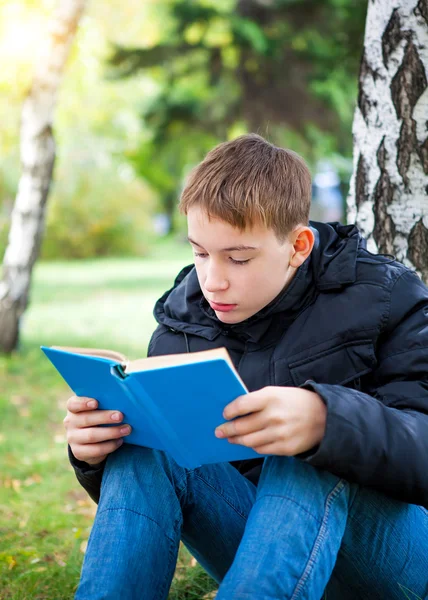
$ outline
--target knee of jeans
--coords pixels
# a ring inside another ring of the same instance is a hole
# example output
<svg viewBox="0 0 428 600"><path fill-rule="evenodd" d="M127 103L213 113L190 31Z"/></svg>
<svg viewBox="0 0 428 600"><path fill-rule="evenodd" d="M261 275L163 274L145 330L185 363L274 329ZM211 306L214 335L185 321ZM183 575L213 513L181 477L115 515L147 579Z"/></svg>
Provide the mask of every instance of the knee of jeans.
<svg viewBox="0 0 428 600"><path fill-rule="evenodd" d="M310 490L315 491L318 489L323 493L332 489L341 481L346 488L350 488L351 484L343 480L339 477L327 471L315 467L304 461L294 457L282 456L270 456L265 459L260 480L258 487L258 495L277 493L281 494L285 486L290 490Z"/></svg>
<svg viewBox="0 0 428 600"><path fill-rule="evenodd" d="M144 447L126 444L108 456L102 480L102 497L108 495L110 491L113 497L125 496L129 499L133 496L139 494L141 490L154 490L160 487L177 487L185 478L176 464L165 452Z"/></svg>
<svg viewBox="0 0 428 600"><path fill-rule="evenodd" d="M106 464L105 471L120 470L121 474L126 470L133 470L137 465L140 467L144 465L146 467L155 466L159 467L169 465L169 461L168 457L164 452L130 444L125 444L109 455Z"/></svg>
<svg viewBox="0 0 428 600"><path fill-rule="evenodd" d="M108 456L104 472L103 480L107 477L112 478L118 477L123 480L125 476L132 475L138 478L138 474L144 472L146 478L150 472L162 473L160 472L166 472L170 475L174 467L174 463L166 453L162 451L130 444L125 444Z"/></svg>

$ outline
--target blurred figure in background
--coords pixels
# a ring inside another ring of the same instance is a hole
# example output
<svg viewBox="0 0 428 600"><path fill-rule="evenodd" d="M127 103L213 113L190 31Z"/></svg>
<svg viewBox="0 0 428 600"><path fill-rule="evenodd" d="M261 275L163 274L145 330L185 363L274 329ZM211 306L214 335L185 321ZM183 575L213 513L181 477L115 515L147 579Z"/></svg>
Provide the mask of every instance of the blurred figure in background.
<svg viewBox="0 0 428 600"><path fill-rule="evenodd" d="M312 205L310 215L311 220L326 222L334 222L336 221L345 222L344 205L342 193L340 187L340 178L334 165L329 160L323 160L318 163L316 172L313 179L313 192Z"/></svg>

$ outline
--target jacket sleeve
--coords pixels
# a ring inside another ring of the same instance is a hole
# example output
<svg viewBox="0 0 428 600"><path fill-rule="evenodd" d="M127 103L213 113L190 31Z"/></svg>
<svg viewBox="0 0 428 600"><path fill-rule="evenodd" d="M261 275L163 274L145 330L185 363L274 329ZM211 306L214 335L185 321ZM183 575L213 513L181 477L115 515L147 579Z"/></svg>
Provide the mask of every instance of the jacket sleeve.
<svg viewBox="0 0 428 600"><path fill-rule="evenodd" d="M92 499L97 503L99 502L102 478L106 461L94 466L75 458L69 445L68 447L68 454L69 460L73 468L78 481L87 492ZM153 334L148 347L148 356L152 355L156 339L163 330L163 329L160 325Z"/></svg>
<svg viewBox="0 0 428 600"><path fill-rule="evenodd" d="M303 458L309 463L329 471L348 480L375 489L404 502L428 506L428 289L413 272L406 270L397 280L391 293L389 317L385 328L379 339L377 354L378 365L371 375L373 383L368 393L337 385L331 385L309 381L304 386L318 393L327 405L327 420L325 437L315 451Z"/></svg>
<svg viewBox="0 0 428 600"><path fill-rule="evenodd" d="M70 462L74 470L77 479L80 484L86 491L95 503L99 503L102 477L106 460L98 465L90 465L87 463L79 460L75 458L69 445L68 448L68 454Z"/></svg>

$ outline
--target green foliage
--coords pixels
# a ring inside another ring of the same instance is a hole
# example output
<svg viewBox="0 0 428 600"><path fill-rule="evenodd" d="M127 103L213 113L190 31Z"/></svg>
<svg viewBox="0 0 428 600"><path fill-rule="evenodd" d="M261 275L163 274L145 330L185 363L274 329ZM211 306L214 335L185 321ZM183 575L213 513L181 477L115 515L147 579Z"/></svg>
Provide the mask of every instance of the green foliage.
<svg viewBox="0 0 428 600"><path fill-rule="evenodd" d="M0 219L0 257L3 257L4 253L7 243L8 236L10 224L9 216L7 212L3 209L3 214Z"/></svg>
<svg viewBox="0 0 428 600"><path fill-rule="evenodd" d="M179 192L179 187L184 173L203 158L203 155L213 147L217 141L215 137L203 131L186 131L182 123L174 121L167 125L161 140L152 140L148 142L144 142L133 152L129 154L129 159L137 174L141 177L159 194L160 202L159 210L163 211L173 218ZM183 145L183 136L186 141Z"/></svg>
<svg viewBox="0 0 428 600"><path fill-rule="evenodd" d="M138 172L158 193L164 210L171 214L171 197L176 197L189 164L200 161L208 147L233 136L236 132L257 131L279 145L291 146L313 164L321 158L338 154L349 158L352 147L351 128L357 88L357 75L362 46L367 2L358 0L276 0L268 3L232 0L220 3L203 0L167 0L163 5L162 22L158 19L155 7L148 17L158 33L155 41L140 48L117 44L110 59L110 76L120 79L143 74L156 80L157 90L151 102L145 102L141 113L142 119L149 132L130 157ZM150 163L150 156L156 156L156 165ZM168 24L164 31L162 24L165 20Z"/></svg>
<svg viewBox="0 0 428 600"><path fill-rule="evenodd" d="M140 254L146 251L151 235L150 216L154 208L153 194L141 180L136 178L124 156L140 136L142 127L138 117L138 106L142 97L150 98L151 81L110 82L103 79L103 65L107 50L107 38L117 25L117 8L111 0L116 13L105 20L102 15L103 7L90 4L82 20L61 85L54 122L54 133L57 145L57 156L53 183L47 206L47 229L43 247L43 256L52 258L96 256L110 254ZM0 2L0 56L5 67L0 74L0 107L3 118L0 127L0 256L3 255L10 223L10 215L17 190L20 173L19 144L19 124L23 101L30 85L36 56L34 49L42 45L52 10L52 1L18 0L3 6ZM135 6L135 15L128 15L128 21L140 22L141 6Z"/></svg>
<svg viewBox="0 0 428 600"><path fill-rule="evenodd" d="M264 130L268 121L303 133L308 123L336 133L344 126L349 127L347 145L340 140L343 149L350 150L350 125L356 90L357 73L362 46L366 9L366 2L351 0L310 0L290 1L278 0L264 4L254 1L224 3L220 6L200 0L169 0L168 5L175 28L150 47L140 48L117 47L110 61L118 78L142 72L149 73L162 67L161 74L157 71L161 101L158 105L158 113L163 115L160 124L178 119L189 125L217 134L216 127L221 126L221 134L238 119L244 119L248 129ZM223 111L211 118L210 108L217 99L220 85ZM180 100L180 90L193 90L191 107L185 94ZM153 109L143 113L143 118L153 118ZM156 122L151 124L156 137L158 133ZM156 16L154 12L151 17L156 23Z"/></svg>
<svg viewBox="0 0 428 600"><path fill-rule="evenodd" d="M113 255L140 255L146 253L152 235L149 217L151 210L151 198L147 191L135 178L128 181L118 175L118 166L113 163L109 168L103 168L99 165L86 165L77 172L68 169L62 174L58 174L58 181L53 191L47 218L47 224L42 251L42 257L51 259L66 258L80 258ZM122 170L130 171L130 167L122 166ZM116 172L116 176L112 176L112 172Z"/></svg>
<svg viewBox="0 0 428 600"><path fill-rule="evenodd" d="M82 21L60 91L54 126L58 149L55 179L47 209L48 223L43 249L44 257L75 257L144 252L145 241L150 234L149 219L152 212L162 210L180 223L174 212L185 175L216 143L251 130L268 137L272 142L296 149L313 166L319 158L350 158L352 142L351 125L356 95L358 66L362 47L367 0L245 0L167 0L161 3L111 0L107 3L90 3ZM40 47L52 8L51 0L20 0L0 6L0 57L5 65L0 77L0 107L3 117L0 130L0 255L5 247L11 209L19 177L19 124L21 107L33 73L32 48ZM117 175L126 161L151 189L139 188L135 180ZM110 52L109 68L104 68Z"/></svg>

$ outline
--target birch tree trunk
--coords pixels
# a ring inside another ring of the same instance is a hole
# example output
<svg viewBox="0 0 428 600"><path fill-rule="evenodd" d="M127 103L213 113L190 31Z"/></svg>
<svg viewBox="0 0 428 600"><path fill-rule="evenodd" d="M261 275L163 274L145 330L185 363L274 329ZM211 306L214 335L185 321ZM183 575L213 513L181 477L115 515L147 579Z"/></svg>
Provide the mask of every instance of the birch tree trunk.
<svg viewBox="0 0 428 600"><path fill-rule="evenodd" d="M3 278L0 282L0 350L10 352L17 347L19 336L19 325L20 319L27 306L33 266L38 256L44 228L45 208L52 177L55 155L55 145L52 128L54 108L60 81L73 39L85 4L85 0L60 0L56 12L53 16L43 55L39 58L31 88L23 106L21 128L21 161L22 171L12 216L8 244L3 261Z"/></svg>
<svg viewBox="0 0 428 600"><path fill-rule="evenodd" d="M428 281L428 91L427 83L428 65L428 0L369 0L363 55L360 70L358 105L355 112L353 129L354 141L354 168L348 200L348 221L357 223L368 242L368 250L394 254L401 262L418 271L424 280Z"/></svg>

